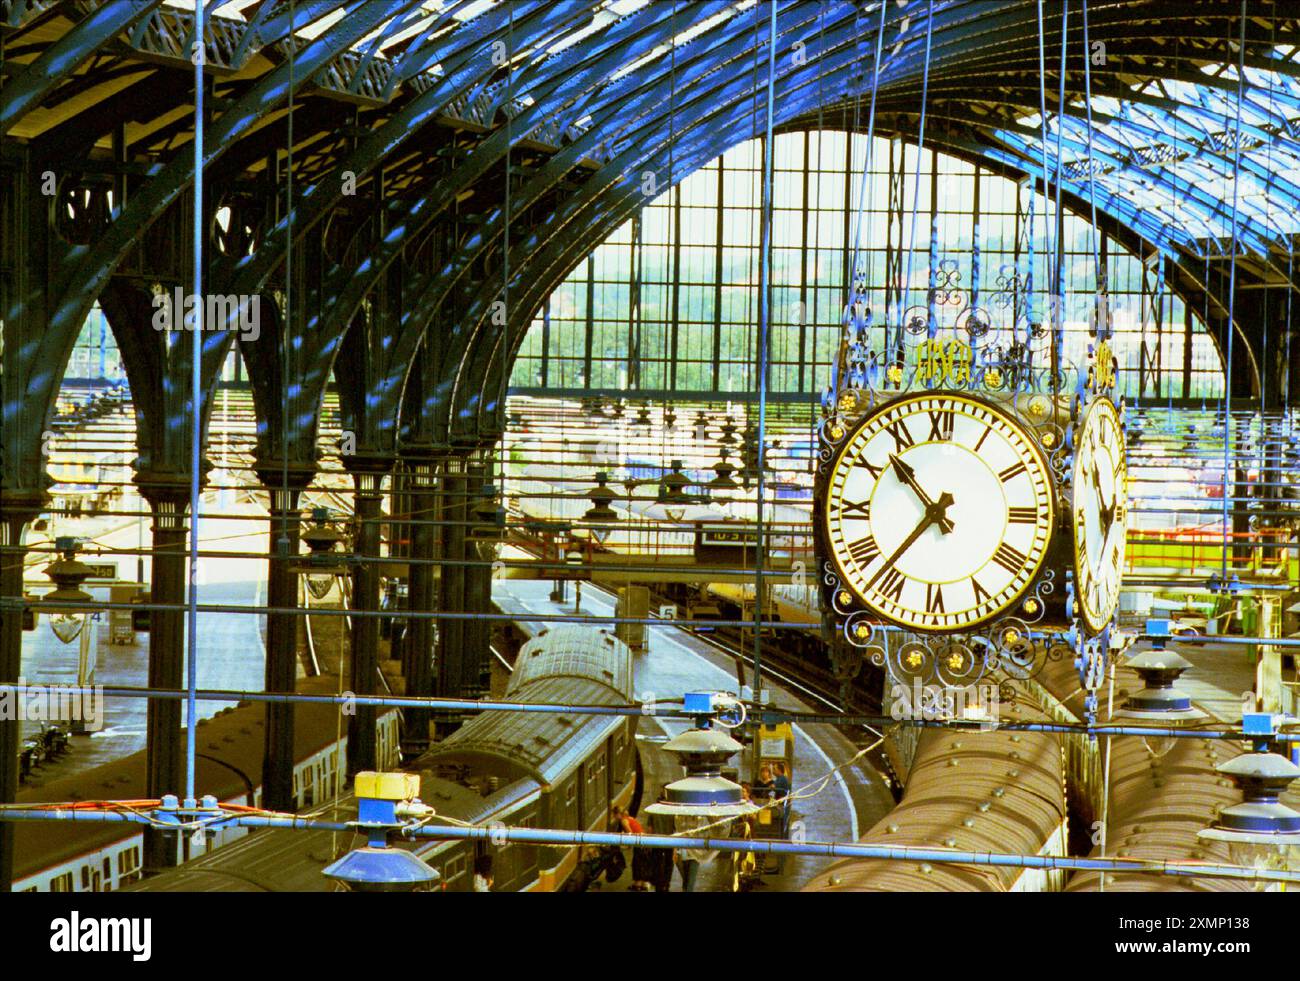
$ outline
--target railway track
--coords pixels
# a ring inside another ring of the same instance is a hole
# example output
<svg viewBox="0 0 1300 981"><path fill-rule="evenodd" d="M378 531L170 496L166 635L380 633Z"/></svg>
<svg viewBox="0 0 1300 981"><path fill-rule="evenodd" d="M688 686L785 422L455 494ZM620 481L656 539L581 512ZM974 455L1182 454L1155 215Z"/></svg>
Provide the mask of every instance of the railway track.
<svg viewBox="0 0 1300 981"><path fill-rule="evenodd" d="M881 714L881 699L859 679L851 683L851 702L846 705L841 693L841 686L830 671L781 649L776 639L764 637L761 652L763 679L777 684L814 709L824 709L832 713ZM745 674L752 680L755 660L752 628L738 622L734 628L722 628L706 631L691 630L688 624L682 626L694 639L718 652L736 664L738 686L748 685ZM833 726L858 750L869 747L884 735L879 728L860 723L846 723ZM901 787L899 776L888 756L877 746L866 757L878 772L890 775L892 791ZM663 601L670 604L674 599L664 596ZM609 591L589 583L590 588Z"/></svg>

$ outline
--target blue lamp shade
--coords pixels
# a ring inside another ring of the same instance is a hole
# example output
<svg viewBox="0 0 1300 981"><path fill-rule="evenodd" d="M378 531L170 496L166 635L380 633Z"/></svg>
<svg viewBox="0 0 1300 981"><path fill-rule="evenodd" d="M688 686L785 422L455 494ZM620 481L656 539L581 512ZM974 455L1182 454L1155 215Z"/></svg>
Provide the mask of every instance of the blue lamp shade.
<svg viewBox="0 0 1300 981"><path fill-rule="evenodd" d="M346 885L351 892L403 892L429 888L440 880L440 874L412 853L399 848L366 846L351 851L322 871L324 875Z"/></svg>
<svg viewBox="0 0 1300 981"><path fill-rule="evenodd" d="M1192 667L1191 663L1173 651L1161 647L1145 651L1130 658L1125 665L1142 677L1145 687L1129 697L1115 714L1116 718L1155 720L1178 722L1205 718L1204 713L1194 707L1189 696L1178 689L1176 683L1183 672Z"/></svg>
<svg viewBox="0 0 1300 981"><path fill-rule="evenodd" d="M1300 813L1282 803L1279 799L1290 783L1300 776L1300 769L1280 754L1257 752L1243 754L1218 766L1216 771L1231 778L1242 791L1243 802L1222 809L1213 827L1199 833L1199 837L1214 840L1300 846Z"/></svg>

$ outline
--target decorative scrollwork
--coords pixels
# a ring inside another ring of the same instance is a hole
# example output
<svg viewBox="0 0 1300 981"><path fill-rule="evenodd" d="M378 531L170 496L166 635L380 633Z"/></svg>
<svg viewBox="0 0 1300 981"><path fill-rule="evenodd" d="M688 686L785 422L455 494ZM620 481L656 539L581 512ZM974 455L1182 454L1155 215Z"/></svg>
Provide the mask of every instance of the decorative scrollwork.
<svg viewBox="0 0 1300 981"><path fill-rule="evenodd" d="M914 305L905 311L902 320L902 327L908 333L914 336L928 334L930 322L929 311L925 306Z"/></svg>
<svg viewBox="0 0 1300 981"><path fill-rule="evenodd" d="M876 636L878 629L861 610L850 613L844 620L842 630L845 637L849 643L858 648L873 650L882 648L882 641Z"/></svg>
<svg viewBox="0 0 1300 981"><path fill-rule="evenodd" d="M960 306L965 302L966 292L961 288L962 276L956 259L942 259L934 271L932 295L934 304L944 306Z"/></svg>
<svg viewBox="0 0 1300 981"><path fill-rule="evenodd" d="M995 282L996 288L994 295L994 303L1003 308L1007 308L1024 298L1027 291L1026 278L1022 276L1014 264L1007 263L1000 266Z"/></svg>
<svg viewBox="0 0 1300 981"><path fill-rule="evenodd" d="M1036 624L1043 620L1047 607L1047 597L1055 592L1055 583L1056 571L1049 567L1044 569L1029 591L1029 595L1021 602L1021 606L1026 624Z"/></svg>
<svg viewBox="0 0 1300 981"><path fill-rule="evenodd" d="M891 657L886 654L890 676L896 681L909 684L914 680L922 684L927 684L932 680L935 666L935 656L933 651L924 644L916 641L908 641L899 646L896 653Z"/></svg>
<svg viewBox="0 0 1300 981"><path fill-rule="evenodd" d="M993 321L992 316L988 310L981 307L970 306L966 308L957 316L955 325L958 330L963 332L974 342L980 341L987 337L993 330Z"/></svg>
<svg viewBox="0 0 1300 981"><path fill-rule="evenodd" d="M987 660L982 650L978 654L969 644L957 639L951 639L938 642L934 652L934 672L940 682L950 687L963 688L972 685L984 675L987 667Z"/></svg>

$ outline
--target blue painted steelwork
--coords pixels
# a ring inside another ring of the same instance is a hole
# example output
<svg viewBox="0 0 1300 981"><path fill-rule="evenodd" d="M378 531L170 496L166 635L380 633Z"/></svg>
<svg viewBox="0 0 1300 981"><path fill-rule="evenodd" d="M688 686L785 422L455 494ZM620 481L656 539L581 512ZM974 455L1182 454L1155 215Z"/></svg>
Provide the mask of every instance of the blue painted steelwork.
<svg viewBox="0 0 1300 981"><path fill-rule="evenodd" d="M633 834L506 827L496 824L489 827L412 823L400 833L408 839L473 840L543 844L714 850L742 853L804 855L833 858L859 858L966 865L1063 870L1084 870L1149 874L1193 878L1228 878L1264 882L1300 882L1300 871L1285 871L1201 862L1181 862L1118 858L1094 858L967 851L955 849L849 843L673 835ZM94 823L128 823L179 828L181 833L225 827L238 827L349 833L358 830L356 823L327 821L296 816L235 814L215 808L199 809L160 808L153 812L98 811L0 807L0 821L82 821Z"/></svg>
<svg viewBox="0 0 1300 981"><path fill-rule="evenodd" d="M342 174L366 175L407 154L411 139L443 118L464 119L484 128L448 172L414 196L381 201L385 230L354 264L331 272L314 338L303 335L304 361L318 377L303 382L307 400L324 384L343 335L392 263L500 161L526 141L551 143L558 151L512 189L516 217L530 208L531 229L510 239L511 338L524 335L538 291L518 289L517 276L551 286L635 206L639 170L664 174L663 160L672 157L671 184L751 131L766 98L748 69L767 41L753 26L771 12L778 20L774 118L779 126L870 93L904 130L913 125L926 48L932 46L932 116L960 126L966 137L936 134L936 146L962 139L971 155L1051 182L1057 170L1074 198L1095 198L1098 212L1133 230L1175 260L1224 252L1229 215L1221 191L1228 175L1224 130L1234 70L1202 71L1232 19L1224 10L1169 13L1168 36L1187 37L1185 50L1130 94L1108 73L1089 106L1062 84L1064 116L1016 123L1015 112L1035 112L1026 65L1014 60L1018 44L1067 27L1067 23L1039 25L1037 3L914 2L867 8L847 2L758 4L678 3L672 10L654 4L521 1L510 6L455 0L442 5L311 3L298 5L297 24L347 10L311 43L299 36L297 59L320 87L378 106L393 99L393 112L359 134L298 197L292 217L298 236L310 236L341 201ZM410 277L412 294L401 319L384 325L368 412L382 418L376 429L392 435L408 368L432 323L453 325L441 348L444 376L428 386L424 407L465 431L499 415L499 399L482 396L511 354L483 319L493 296L484 291L461 309L457 289L465 274L500 247L505 212L489 207L482 223L461 236L440 274ZM1299 156L1290 148L1300 97L1295 65L1252 26L1242 85L1240 244L1258 256L1284 242L1300 209ZM178 159L150 169L104 234L88 249L72 249L57 294L68 299L52 316L37 370L19 381L31 399L50 387L85 306L186 179ZM281 107L287 92L282 64L216 118L205 149L205 167ZM258 48L286 50L289 15L282 5L262 4L249 11L226 62L240 65ZM282 264L288 217L262 234L255 254L237 260L233 293L257 292ZM1094 36L1115 41L1129 22L1149 23L1156 4L1106 5L1093 13ZM951 107L983 96L965 72L1004 72L1021 87L988 93L993 112L961 116ZM492 52L511 20L510 87ZM220 363L231 343L222 335L205 343L205 362ZM1090 147L1078 121L1085 109L1092 118ZM1079 162L1089 154L1097 166L1090 180ZM170 7L166 15L183 24L189 13ZM576 192L556 194L563 181L582 184ZM1077 25L1068 23L1070 47L1077 52ZM595 161L603 168L585 177L580 165ZM558 201L541 214L536 207L549 194ZM142 46L148 39L136 30L129 43Z"/></svg>

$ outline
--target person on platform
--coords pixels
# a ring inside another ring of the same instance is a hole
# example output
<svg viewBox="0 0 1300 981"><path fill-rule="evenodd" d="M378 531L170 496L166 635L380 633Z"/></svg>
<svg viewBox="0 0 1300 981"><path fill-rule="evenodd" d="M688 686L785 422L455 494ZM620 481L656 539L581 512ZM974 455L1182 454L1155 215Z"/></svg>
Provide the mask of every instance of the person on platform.
<svg viewBox="0 0 1300 981"><path fill-rule="evenodd" d="M650 891L650 849L634 846L632 850L632 882L628 891ZM625 809L615 804L611 809L611 831L618 833L640 835L646 833L643 825Z"/></svg>
<svg viewBox="0 0 1300 981"><path fill-rule="evenodd" d="M652 887L650 883L653 871L653 849L642 846L634 846L632 852L632 891L650 892ZM623 833L639 835L646 834L646 829L636 818L624 809L623 814Z"/></svg>
<svg viewBox="0 0 1300 981"><path fill-rule="evenodd" d="M791 793L792 789L791 782L785 762L775 762L774 767L773 790L776 798L781 804L782 827L783 831L788 827L792 801Z"/></svg>
<svg viewBox="0 0 1300 981"><path fill-rule="evenodd" d="M745 780L740 783L741 789L742 802L749 804L753 804L753 794L751 784ZM746 827L748 834L745 836L751 836L756 819L754 813L750 812L741 816L738 820Z"/></svg>
<svg viewBox="0 0 1300 981"><path fill-rule="evenodd" d="M650 848L650 864L648 872L648 880L655 892L669 892L675 863L675 851L667 848ZM651 833L670 836L674 830L672 817L664 815L651 815L649 819ZM660 787L658 802L666 802L668 798L667 787Z"/></svg>

